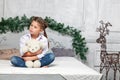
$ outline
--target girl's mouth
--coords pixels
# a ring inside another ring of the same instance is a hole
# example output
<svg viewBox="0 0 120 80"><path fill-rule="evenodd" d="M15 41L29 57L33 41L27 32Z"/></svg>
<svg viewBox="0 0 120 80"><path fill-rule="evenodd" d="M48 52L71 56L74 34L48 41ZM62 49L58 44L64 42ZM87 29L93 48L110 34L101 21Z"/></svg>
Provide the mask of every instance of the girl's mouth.
<svg viewBox="0 0 120 80"><path fill-rule="evenodd" d="M30 33L33 33L32 29L31 31L30 29Z"/></svg>

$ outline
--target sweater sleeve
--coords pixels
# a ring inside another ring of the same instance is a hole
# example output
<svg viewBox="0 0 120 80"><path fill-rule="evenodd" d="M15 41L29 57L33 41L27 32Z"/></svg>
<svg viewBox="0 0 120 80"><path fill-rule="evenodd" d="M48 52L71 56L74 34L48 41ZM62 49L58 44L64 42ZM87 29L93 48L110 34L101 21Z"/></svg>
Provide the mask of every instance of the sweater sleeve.
<svg viewBox="0 0 120 80"><path fill-rule="evenodd" d="M41 54L38 54L37 56L39 59L43 57L44 57L48 50L48 40L45 38L43 42L44 48Z"/></svg>
<svg viewBox="0 0 120 80"><path fill-rule="evenodd" d="M23 53L22 49L25 45L26 39L23 35L20 39L19 46L20 44L20 53L22 57L24 55L24 51Z"/></svg>

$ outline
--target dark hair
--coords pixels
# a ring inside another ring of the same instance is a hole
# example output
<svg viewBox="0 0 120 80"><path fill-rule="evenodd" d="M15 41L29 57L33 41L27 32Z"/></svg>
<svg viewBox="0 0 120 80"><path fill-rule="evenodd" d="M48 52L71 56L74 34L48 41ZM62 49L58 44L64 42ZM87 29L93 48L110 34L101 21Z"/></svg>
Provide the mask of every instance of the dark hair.
<svg viewBox="0 0 120 80"><path fill-rule="evenodd" d="M48 38L47 35L46 31L45 30L48 26L47 22L43 19L41 17L37 17L33 16L32 19L31 23L33 21L34 21L38 22L43 30L44 31L44 35L47 39ZM48 48L49 46L49 41L48 43Z"/></svg>
<svg viewBox="0 0 120 80"><path fill-rule="evenodd" d="M48 38L45 30L48 26L47 22L43 19L41 17L37 17L33 16L32 19L31 23L33 21L34 21L38 22L43 30L44 31L44 35L47 39Z"/></svg>

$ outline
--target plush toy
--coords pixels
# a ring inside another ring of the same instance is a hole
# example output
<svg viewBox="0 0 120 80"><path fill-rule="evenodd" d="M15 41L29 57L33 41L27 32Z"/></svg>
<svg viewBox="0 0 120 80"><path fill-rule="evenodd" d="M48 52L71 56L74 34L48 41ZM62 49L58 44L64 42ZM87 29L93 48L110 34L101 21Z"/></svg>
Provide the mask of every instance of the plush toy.
<svg viewBox="0 0 120 80"><path fill-rule="evenodd" d="M29 51L33 53L39 50L39 49L43 49L44 47L42 43L41 42L34 39L30 39L32 40L28 40L25 44L25 45L22 50L24 53Z"/></svg>
<svg viewBox="0 0 120 80"><path fill-rule="evenodd" d="M32 40L28 40L25 44L25 45L22 49L22 50L24 53L29 52L33 53L39 50L39 49L43 49L44 47L42 43L41 42L34 39L30 39ZM34 68L32 67L37 68L41 66L41 64L39 60L38 60L34 60L36 61L26 61L25 63L26 67L30 68Z"/></svg>
<svg viewBox="0 0 120 80"><path fill-rule="evenodd" d="M42 65L41 64L39 60L34 60L36 61L26 61L25 63L26 67L31 68L38 68Z"/></svg>

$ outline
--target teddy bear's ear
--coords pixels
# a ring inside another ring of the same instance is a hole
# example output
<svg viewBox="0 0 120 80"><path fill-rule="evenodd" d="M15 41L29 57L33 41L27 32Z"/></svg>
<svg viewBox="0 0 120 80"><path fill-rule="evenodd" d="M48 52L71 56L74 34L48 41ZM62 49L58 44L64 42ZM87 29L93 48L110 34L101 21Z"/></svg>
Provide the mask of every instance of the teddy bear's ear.
<svg viewBox="0 0 120 80"><path fill-rule="evenodd" d="M25 45L28 46L31 44L31 40L28 40Z"/></svg>
<svg viewBox="0 0 120 80"><path fill-rule="evenodd" d="M28 43L26 43L25 46L28 46Z"/></svg>
<svg viewBox="0 0 120 80"><path fill-rule="evenodd" d="M28 51L28 47L26 46L22 48L22 50L24 53Z"/></svg>

